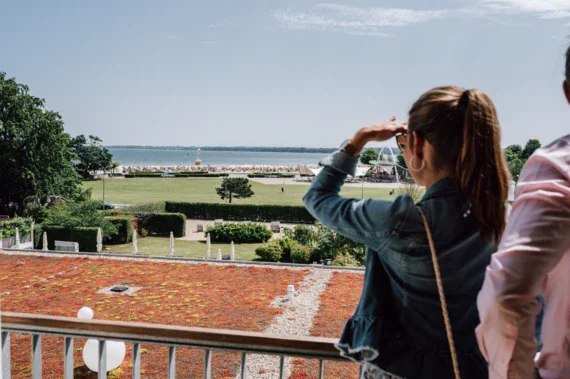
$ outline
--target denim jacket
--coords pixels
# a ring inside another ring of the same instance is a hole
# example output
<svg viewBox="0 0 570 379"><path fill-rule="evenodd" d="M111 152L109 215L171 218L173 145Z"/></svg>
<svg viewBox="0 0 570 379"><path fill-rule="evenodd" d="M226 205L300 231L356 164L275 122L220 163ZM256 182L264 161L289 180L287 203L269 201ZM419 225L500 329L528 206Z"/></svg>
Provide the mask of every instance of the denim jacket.
<svg viewBox="0 0 570 379"><path fill-rule="evenodd" d="M358 159L341 152L335 152L321 161L323 169L315 179L303 200L306 207L315 218L338 233L367 246L364 286L359 303L354 314L348 321L337 346L342 355L362 364L367 362L387 372L406 378L453 378L453 370L429 247L425 230L416 206L420 206L426 215L434 240L462 378L487 378L487 366L478 348L475 333L479 320L476 305L477 294L482 285L486 266L495 250L481 233L477 221L470 215L468 202L458 189L453 179L445 178L432 185L417 205L408 194L397 196L394 201L367 199L360 200L344 198L338 194L348 174L353 175Z"/></svg>

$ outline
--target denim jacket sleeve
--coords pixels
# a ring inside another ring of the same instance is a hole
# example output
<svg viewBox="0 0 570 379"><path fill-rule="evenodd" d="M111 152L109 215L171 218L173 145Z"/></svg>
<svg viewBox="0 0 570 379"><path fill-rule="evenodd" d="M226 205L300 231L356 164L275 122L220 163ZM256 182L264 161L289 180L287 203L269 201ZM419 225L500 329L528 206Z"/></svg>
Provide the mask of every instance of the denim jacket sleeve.
<svg viewBox="0 0 570 379"><path fill-rule="evenodd" d="M360 200L344 198L339 195L340 190L347 176L354 174L359 159L338 150L325 158L320 163L324 168L315 178L309 190L303 199L305 206L314 217L333 230L355 241L365 244L374 250L378 250L386 239L400 224L404 222L410 209L413 208L413 201L409 195L400 196L394 201L367 199Z"/></svg>

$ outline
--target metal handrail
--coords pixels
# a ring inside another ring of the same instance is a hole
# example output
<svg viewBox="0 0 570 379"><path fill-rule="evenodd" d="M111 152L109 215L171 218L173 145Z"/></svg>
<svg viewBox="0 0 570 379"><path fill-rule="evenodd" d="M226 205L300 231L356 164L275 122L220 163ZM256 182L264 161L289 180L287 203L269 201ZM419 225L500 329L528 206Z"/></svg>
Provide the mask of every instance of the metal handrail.
<svg viewBox="0 0 570 379"><path fill-rule="evenodd" d="M97 339L99 343L98 361L99 369L98 379L106 378L106 341L117 340L133 343L133 379L140 379L141 356L140 351L140 343L164 345L168 346L169 355L167 373L169 379L175 378L176 347L186 347L199 348L205 350L204 379L211 379L212 350L224 350L241 352L241 377L245 378L248 354L270 354L279 356L279 378L285 378L285 356L299 357L319 360L319 378L323 378L323 361L328 360L347 360L340 356L334 345L336 339L319 337L287 336L265 333L216 329L101 320L85 320L76 318L18 313L4 312L0 314L1 326L1 350L3 364L1 376L5 379L10 379L10 333L23 333L32 335L32 378L41 378L42 366L42 335L64 336L64 375L66 379L73 378L73 339L78 338Z"/></svg>
<svg viewBox="0 0 570 379"><path fill-rule="evenodd" d="M318 337L288 336L256 332L177 326L141 323L100 320L84 320L76 318L7 312L2 312L1 317L1 326L4 331L23 333L48 335L71 336L75 338L89 338L169 345L199 347L220 350L246 351L254 353L277 354L329 360L341 360L338 350L333 346L337 339Z"/></svg>

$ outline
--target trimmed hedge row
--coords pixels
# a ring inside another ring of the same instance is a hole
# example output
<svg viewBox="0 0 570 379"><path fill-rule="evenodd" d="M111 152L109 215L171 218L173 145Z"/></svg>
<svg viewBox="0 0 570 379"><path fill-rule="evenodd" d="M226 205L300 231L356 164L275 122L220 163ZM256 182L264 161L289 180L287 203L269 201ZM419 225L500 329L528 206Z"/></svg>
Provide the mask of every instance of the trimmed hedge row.
<svg viewBox="0 0 570 379"><path fill-rule="evenodd" d="M188 177L227 177L230 175L227 173L177 173L173 175L176 177L183 177L181 178Z"/></svg>
<svg viewBox="0 0 570 379"><path fill-rule="evenodd" d="M117 234L109 237L104 238L104 244L124 244L132 242L133 230L131 221L134 217L129 215L130 216L123 216L107 217L107 219L117 227Z"/></svg>
<svg viewBox="0 0 570 379"><path fill-rule="evenodd" d="M188 173L172 173L172 175L177 178L196 177L227 177L230 175L227 173L200 173L196 172L194 173L190 172ZM134 174L124 174L125 178L164 178L161 173L136 173Z"/></svg>
<svg viewBox="0 0 570 379"><path fill-rule="evenodd" d="M250 178L261 178L268 177L287 178L294 178L296 174L292 173L255 173L246 175Z"/></svg>
<svg viewBox="0 0 570 379"><path fill-rule="evenodd" d="M151 234L168 237L172 230L174 237L181 237L185 236L186 226L186 218L184 214L180 213L130 213L138 218L138 230L145 229Z"/></svg>
<svg viewBox="0 0 570 379"><path fill-rule="evenodd" d="M209 234L213 242L223 242L228 243L232 242L239 243L253 243L266 242L272 237L273 233L264 225L256 223L241 224L235 223L226 223L226 224L209 227L205 231Z"/></svg>
<svg viewBox="0 0 570 379"><path fill-rule="evenodd" d="M43 239L43 232L47 232L48 243L48 247L51 251L55 249L55 240L73 242L79 242L79 250L83 252L97 252L97 227L71 227L59 226L43 225L35 230L35 249L42 249Z"/></svg>
<svg viewBox="0 0 570 379"><path fill-rule="evenodd" d="M238 221L253 221L266 222L277 221L289 223L314 223L315 219L311 215L304 206L268 205L238 204L195 203L179 202L171 202L167 201L165 208L167 212L177 212L185 214L187 218L200 219L220 219Z"/></svg>

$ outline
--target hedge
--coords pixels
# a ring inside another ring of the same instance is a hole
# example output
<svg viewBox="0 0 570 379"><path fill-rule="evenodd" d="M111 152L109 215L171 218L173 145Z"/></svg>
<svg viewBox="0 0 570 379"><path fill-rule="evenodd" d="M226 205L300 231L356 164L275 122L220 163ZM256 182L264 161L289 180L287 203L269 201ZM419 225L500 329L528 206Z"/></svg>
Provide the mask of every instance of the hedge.
<svg viewBox="0 0 570 379"><path fill-rule="evenodd" d="M289 223L314 223L315 219L311 215L303 206L273 205L235 204L199 203L175 202L167 201L165 208L167 212L177 212L185 214L187 218L198 219L219 219L239 221L251 221L266 222L277 221Z"/></svg>
<svg viewBox="0 0 570 379"><path fill-rule="evenodd" d="M112 215L118 215L136 213L165 213L165 202L163 201L161 202L156 202L140 204L131 205L126 207L118 208L108 212Z"/></svg>
<svg viewBox="0 0 570 379"><path fill-rule="evenodd" d="M108 217L106 218L117 227L117 234L113 235L114 236L104 238L104 244L124 244L132 242L132 225L131 221L134 217L130 215L126 216L122 216Z"/></svg>
<svg viewBox="0 0 570 379"><path fill-rule="evenodd" d="M35 249L41 249L43 244L43 232L47 232L48 243L48 247L51 251L55 249L55 240L71 242L79 242L79 250L83 252L97 252L97 232L98 228L94 227L71 227L59 226L43 225L35 230Z"/></svg>
<svg viewBox="0 0 570 379"><path fill-rule="evenodd" d="M296 174L292 173L255 173L246 175L250 178L263 178L268 177L287 178L294 178Z"/></svg>
<svg viewBox="0 0 570 379"><path fill-rule="evenodd" d="M266 242L271 238L273 234L265 225L254 223L249 223L245 224L241 223L227 223L221 225L211 226L206 229L206 233L209 234L213 242L221 242L228 243L232 242L239 243L253 243Z"/></svg>
<svg viewBox="0 0 570 379"><path fill-rule="evenodd" d="M174 237L181 237L185 236L186 226L186 218L184 214L180 213L131 213L138 218L138 230L145 229L151 234L162 236L169 237L171 230L173 233Z"/></svg>
<svg viewBox="0 0 570 379"><path fill-rule="evenodd" d="M230 175L227 173L202 173L204 174L198 173L194 173L191 172L187 173L174 173L170 174L177 178L194 177L227 177ZM163 177L161 173L155 173L150 172L146 173L124 174L125 178L169 178L167 177Z"/></svg>
<svg viewBox="0 0 570 379"><path fill-rule="evenodd" d="M227 173L205 173L191 172L189 173L177 173L173 175L176 177L183 177L181 178L188 177L227 177L230 175Z"/></svg>

